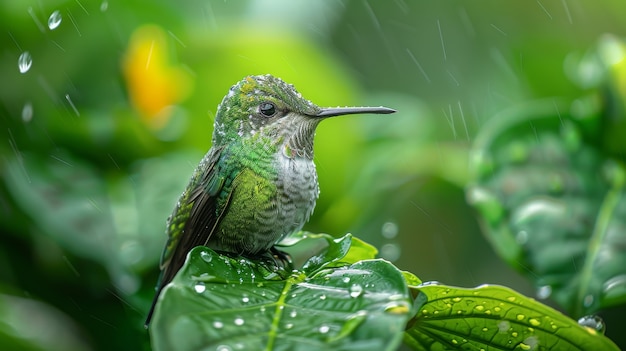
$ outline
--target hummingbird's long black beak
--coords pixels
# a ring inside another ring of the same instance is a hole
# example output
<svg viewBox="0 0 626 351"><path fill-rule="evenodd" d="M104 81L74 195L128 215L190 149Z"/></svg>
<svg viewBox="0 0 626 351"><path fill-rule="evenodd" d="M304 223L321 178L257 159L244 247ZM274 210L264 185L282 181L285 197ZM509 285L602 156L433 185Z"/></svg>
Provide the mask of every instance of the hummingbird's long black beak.
<svg viewBox="0 0 626 351"><path fill-rule="evenodd" d="M373 114L388 114L396 112L396 110L384 107L355 107L333 108L325 108L320 111L315 117L320 117L322 118L336 116L352 114L364 114L368 113Z"/></svg>

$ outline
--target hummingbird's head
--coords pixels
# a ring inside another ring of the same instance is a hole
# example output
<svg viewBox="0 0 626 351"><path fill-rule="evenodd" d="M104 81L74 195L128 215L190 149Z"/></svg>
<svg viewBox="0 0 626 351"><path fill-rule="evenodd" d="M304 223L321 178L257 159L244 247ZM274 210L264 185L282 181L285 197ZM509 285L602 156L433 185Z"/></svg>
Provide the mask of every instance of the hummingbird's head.
<svg viewBox="0 0 626 351"><path fill-rule="evenodd" d="M315 129L321 120L330 117L348 114L365 113L392 113L396 110L382 107L322 108L302 97L293 86L271 75L245 77L231 88L218 107L213 134L213 145L222 145L238 140L270 140L277 145L284 145L293 155L312 156L313 137Z"/></svg>

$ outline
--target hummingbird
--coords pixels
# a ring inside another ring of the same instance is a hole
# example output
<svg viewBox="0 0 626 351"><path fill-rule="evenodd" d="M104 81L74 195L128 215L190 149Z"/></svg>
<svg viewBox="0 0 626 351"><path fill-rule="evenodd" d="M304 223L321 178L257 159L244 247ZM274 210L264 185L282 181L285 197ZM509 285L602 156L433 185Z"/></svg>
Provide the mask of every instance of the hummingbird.
<svg viewBox="0 0 626 351"><path fill-rule="evenodd" d="M166 231L168 238L160 260L161 275L156 288L156 293L145 323L148 326L161 290L171 281L182 266L189 251L195 247L203 245L220 252L239 254L248 257L257 257L273 250L275 245L287 236L301 229L313 212L319 191L316 169L313 159L315 129L322 120L336 116L367 113L386 114L397 112L387 107L353 107L321 108L303 97L293 86L271 75L246 76L232 87L217 108L214 124L211 148L200 162L167 221Z"/></svg>

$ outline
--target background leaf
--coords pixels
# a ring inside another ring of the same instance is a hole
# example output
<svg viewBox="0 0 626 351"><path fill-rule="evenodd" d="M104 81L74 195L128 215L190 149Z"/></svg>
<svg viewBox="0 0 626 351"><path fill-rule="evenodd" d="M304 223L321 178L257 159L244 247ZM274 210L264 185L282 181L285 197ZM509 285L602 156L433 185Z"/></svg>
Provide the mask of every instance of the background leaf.
<svg viewBox="0 0 626 351"><path fill-rule="evenodd" d="M567 104L554 101L547 101L534 104L528 104L507 115L498 118L481 132L475 144L472 161L477 180L467 189L469 201L478 209L487 237L504 259L534 281L541 298L551 297L575 316L583 316L623 302L626 298L623 286L626 282L626 235L624 219L624 167L604 153L601 148L583 134L577 118L568 112L573 109Z"/></svg>

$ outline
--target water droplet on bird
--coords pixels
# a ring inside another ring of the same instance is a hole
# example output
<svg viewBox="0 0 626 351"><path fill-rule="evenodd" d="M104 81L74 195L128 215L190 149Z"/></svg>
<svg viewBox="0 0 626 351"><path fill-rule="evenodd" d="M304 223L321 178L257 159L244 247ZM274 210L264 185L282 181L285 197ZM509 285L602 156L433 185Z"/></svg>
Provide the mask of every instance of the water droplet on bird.
<svg viewBox="0 0 626 351"><path fill-rule="evenodd" d="M539 287L537 291L537 298L543 300L549 298L552 292L552 287L549 285L545 285L540 287Z"/></svg>
<svg viewBox="0 0 626 351"><path fill-rule="evenodd" d="M319 327L319 332L323 334L328 333L330 329L330 327L329 326L324 324Z"/></svg>
<svg viewBox="0 0 626 351"><path fill-rule="evenodd" d="M22 118L23 122L27 123L31 121L33 116L33 108L32 103L28 102L24 105L24 106L22 110Z"/></svg>
<svg viewBox="0 0 626 351"><path fill-rule="evenodd" d="M48 20L48 27L51 31L55 29L61 24L62 20L62 16L59 10L55 10L49 17Z"/></svg>
<svg viewBox="0 0 626 351"><path fill-rule="evenodd" d="M582 317L577 321L579 325L590 328L602 334L604 334L606 330L606 326L602 318L596 315L590 315Z"/></svg>
<svg viewBox="0 0 626 351"><path fill-rule="evenodd" d="M21 74L26 73L31 68L32 64L32 59L31 54L27 51L25 51L19 56L18 61L18 67Z"/></svg>
<svg viewBox="0 0 626 351"><path fill-rule="evenodd" d="M382 234L384 238L388 239L392 239L396 237L398 233L398 226L396 223L392 222L387 222L383 224L382 229Z"/></svg>
<svg viewBox="0 0 626 351"><path fill-rule="evenodd" d="M205 286L204 282L199 282L194 286L194 290L198 293L202 293L206 290L206 286Z"/></svg>
<svg viewBox="0 0 626 351"><path fill-rule="evenodd" d="M350 297L355 298L356 298L362 295L363 293L363 288L361 285L357 284L353 284L349 289L349 293Z"/></svg>
<svg viewBox="0 0 626 351"><path fill-rule="evenodd" d="M237 317L236 319L235 317L234 323L235 325L240 326L244 324L245 322L243 318Z"/></svg>

